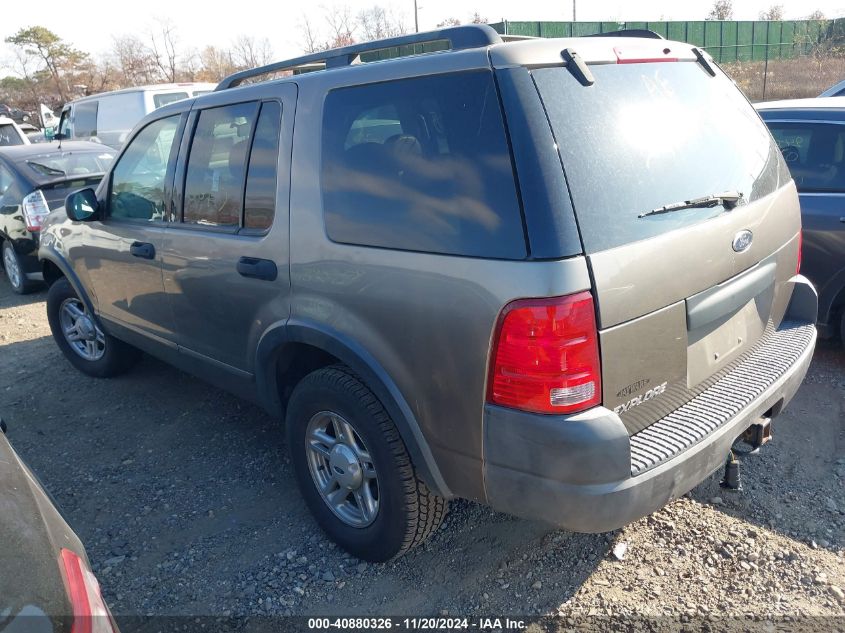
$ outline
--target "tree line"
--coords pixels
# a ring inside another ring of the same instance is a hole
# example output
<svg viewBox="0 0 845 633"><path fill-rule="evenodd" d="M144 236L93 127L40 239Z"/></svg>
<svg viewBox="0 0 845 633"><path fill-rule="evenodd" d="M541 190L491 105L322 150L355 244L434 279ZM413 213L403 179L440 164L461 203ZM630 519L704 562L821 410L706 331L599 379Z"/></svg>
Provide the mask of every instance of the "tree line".
<svg viewBox="0 0 845 633"><path fill-rule="evenodd" d="M227 45L211 44L199 49L185 46L176 25L166 20L158 20L144 35L130 34L113 37L110 49L103 54L95 55L76 48L42 25L23 28L4 39L11 53L5 77L0 78L0 103L30 111L37 111L40 102L56 110L68 101L81 96L137 85L193 81L216 82L233 72L266 64L275 59L272 43L266 38L242 35L235 38ZM405 34L412 29L404 16L379 5L355 13L349 6L322 7L317 17L302 16L299 23L302 50L309 53L363 41L368 41ZM733 20L733 0L715 0L707 20ZM487 19L476 11L463 20L451 16L438 23L438 27L453 26L465 22L486 23ZM784 18L783 5L773 5L759 15L762 20L780 20ZM808 19L825 19L821 11L814 11Z"/></svg>
<svg viewBox="0 0 845 633"><path fill-rule="evenodd" d="M128 34L113 37L109 50L99 56L78 49L44 26L24 27L5 39L10 55L6 65L6 75L0 79L0 103L35 113L42 102L56 111L65 103L81 96L138 85L180 82L217 82L231 73L267 64L276 60L272 44L268 39L245 35L236 36L228 45L211 44L199 49L184 45L179 27L167 20L158 20L144 35ZM355 13L347 6L324 7L316 18L303 15L299 25L302 39L300 45L305 52L315 52L362 41L367 41L404 34L413 30L404 17L387 8L377 6ZM438 26L462 24L461 20L453 17L443 21ZM465 22L487 22L476 11Z"/></svg>

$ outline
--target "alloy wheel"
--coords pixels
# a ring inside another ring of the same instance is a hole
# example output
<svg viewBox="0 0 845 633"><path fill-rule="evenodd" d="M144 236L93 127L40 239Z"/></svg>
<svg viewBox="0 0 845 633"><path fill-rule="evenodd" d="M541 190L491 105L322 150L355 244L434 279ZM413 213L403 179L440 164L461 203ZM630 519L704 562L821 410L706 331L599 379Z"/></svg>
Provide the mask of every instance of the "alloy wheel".
<svg viewBox="0 0 845 633"><path fill-rule="evenodd" d="M61 329L65 339L73 351L83 359L89 361L96 361L102 358L105 352L105 335L96 325L80 300L75 298L69 298L62 302L59 312Z"/></svg>
<svg viewBox="0 0 845 633"><path fill-rule="evenodd" d="M363 528L375 522L379 509L379 484L374 462L366 446L352 424L335 412L323 411L314 415L309 422L306 431L306 449L308 466L313 481L323 500L332 512L345 523L355 528Z"/></svg>

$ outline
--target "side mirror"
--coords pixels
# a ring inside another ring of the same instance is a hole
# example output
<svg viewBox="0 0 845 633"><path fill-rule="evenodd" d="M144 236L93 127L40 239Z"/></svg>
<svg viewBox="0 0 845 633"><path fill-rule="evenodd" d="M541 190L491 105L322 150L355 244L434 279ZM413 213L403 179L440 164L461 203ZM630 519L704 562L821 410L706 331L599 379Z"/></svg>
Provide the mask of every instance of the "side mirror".
<svg viewBox="0 0 845 633"><path fill-rule="evenodd" d="M55 141L68 140L66 134L59 132L57 132L52 135L52 140Z"/></svg>
<svg viewBox="0 0 845 633"><path fill-rule="evenodd" d="M66 213L69 219L76 221L87 221L99 218L99 203L96 197L94 190L90 188L85 188L71 194L66 198L65 207Z"/></svg>

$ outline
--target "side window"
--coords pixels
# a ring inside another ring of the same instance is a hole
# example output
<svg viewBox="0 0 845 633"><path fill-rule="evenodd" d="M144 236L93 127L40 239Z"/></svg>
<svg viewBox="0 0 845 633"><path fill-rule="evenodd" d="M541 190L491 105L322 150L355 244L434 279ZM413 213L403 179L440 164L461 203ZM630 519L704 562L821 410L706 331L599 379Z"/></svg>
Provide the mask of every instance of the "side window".
<svg viewBox="0 0 845 633"><path fill-rule="evenodd" d="M799 191L804 192L812 192L845 191L845 125L818 123L787 123L769 122L769 126Z"/></svg>
<svg viewBox="0 0 845 633"><path fill-rule="evenodd" d="M184 212L183 222L212 226L236 227L240 225L244 187L244 180L251 133L257 110L257 103L245 103L201 110L191 144L185 179Z"/></svg>
<svg viewBox="0 0 845 633"><path fill-rule="evenodd" d="M163 221L165 217L165 200L164 193L168 162L172 152L179 122L179 114L152 122L136 135L124 152L112 172L109 201L109 214L111 218L156 221Z"/></svg>
<svg viewBox="0 0 845 633"><path fill-rule="evenodd" d="M486 70L407 79L334 90L326 96L323 119L321 182L325 223L329 238L337 242L424 252L517 259L526 257L524 233L508 144L492 74Z"/></svg>
<svg viewBox="0 0 845 633"><path fill-rule="evenodd" d="M272 224L275 211L277 172L281 123L281 105L277 102L265 102L261 107L250 154L244 202L244 228L263 230L269 229Z"/></svg>
<svg viewBox="0 0 845 633"><path fill-rule="evenodd" d="M79 138L87 138L97 136L97 129L98 101L87 101L74 105L74 128L75 136Z"/></svg>

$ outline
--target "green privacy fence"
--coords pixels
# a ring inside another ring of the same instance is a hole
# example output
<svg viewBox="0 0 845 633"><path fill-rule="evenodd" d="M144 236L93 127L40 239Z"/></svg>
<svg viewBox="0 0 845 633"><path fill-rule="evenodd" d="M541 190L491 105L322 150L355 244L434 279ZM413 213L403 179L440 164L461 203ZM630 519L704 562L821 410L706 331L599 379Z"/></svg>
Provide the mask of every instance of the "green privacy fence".
<svg viewBox="0 0 845 633"><path fill-rule="evenodd" d="M789 58L809 53L821 41L845 33L845 19L831 20L760 21L692 21L562 22L506 21L490 25L501 34L541 37L575 37L615 31L622 29L649 29L668 39L683 41L706 49L718 62L747 61Z"/></svg>

